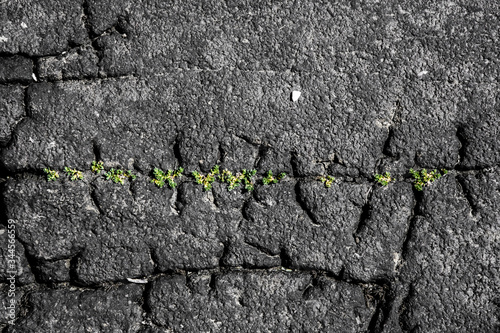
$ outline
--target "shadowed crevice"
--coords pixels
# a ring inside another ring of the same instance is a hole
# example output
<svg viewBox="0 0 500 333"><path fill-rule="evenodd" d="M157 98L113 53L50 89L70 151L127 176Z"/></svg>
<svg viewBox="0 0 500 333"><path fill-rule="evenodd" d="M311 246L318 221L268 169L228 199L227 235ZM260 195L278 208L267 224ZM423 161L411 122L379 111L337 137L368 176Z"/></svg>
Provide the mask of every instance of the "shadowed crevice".
<svg viewBox="0 0 500 333"><path fill-rule="evenodd" d="M174 156L177 161L177 163L178 167L182 165L182 158L180 146L181 136L180 134L175 137L175 138L173 146L173 150Z"/></svg>
<svg viewBox="0 0 500 333"><path fill-rule="evenodd" d="M466 137L465 130L462 126L458 126L460 127L457 127L456 135L461 145L461 146L459 150L459 162L456 166L455 169L460 170L468 170L463 165L466 156L466 152L468 144Z"/></svg>
<svg viewBox="0 0 500 333"><path fill-rule="evenodd" d="M464 197L467 201L470 207L472 216L476 216L477 214L478 208L473 197L470 192L470 189L468 185L464 176L460 175L459 174L456 178L457 181L460 189L463 194Z"/></svg>
<svg viewBox="0 0 500 333"><path fill-rule="evenodd" d="M223 242L224 248L223 246L223 251L220 257L219 262L219 267L223 267L227 266L225 263L226 259L229 255L230 251L230 247L231 245L229 241L225 241L227 242Z"/></svg>
<svg viewBox="0 0 500 333"><path fill-rule="evenodd" d="M266 255L269 256L275 256L277 255L267 248L259 244L248 241L245 240L244 243L249 246L254 248Z"/></svg>
<svg viewBox="0 0 500 333"><path fill-rule="evenodd" d="M282 248L280 252L281 267L288 268L286 269L291 269L292 267L292 261L290 256L286 249Z"/></svg>
<svg viewBox="0 0 500 333"><path fill-rule="evenodd" d="M414 299L415 293L415 289L413 284L410 284L409 288L408 293L403 299L399 308L399 324L404 333L409 332L407 333L415 332L418 328L418 326L414 327L410 327L408 323L406 321L407 317L411 310L411 301L413 297Z"/></svg>
<svg viewBox="0 0 500 333"><path fill-rule="evenodd" d="M393 141L394 137L394 128L391 126L390 125L388 135L384 143L382 152L385 156L393 158L396 157L391 151L391 142Z"/></svg>
<svg viewBox="0 0 500 333"><path fill-rule="evenodd" d="M305 212L313 224L317 226L321 226L321 224L318 220L317 218L309 208L306 203L302 198L300 188L300 182L297 182L295 186L294 187L296 199L296 201L304 212Z"/></svg>
<svg viewBox="0 0 500 333"><path fill-rule="evenodd" d="M144 287L143 294L142 292L141 304L140 304L142 309L146 315L146 317L149 317L151 315L152 311L152 309L149 304L149 299L152 288L152 282L148 282Z"/></svg>
<svg viewBox="0 0 500 333"><path fill-rule="evenodd" d="M359 236L363 231L371 218L372 209L371 202L370 203L371 198L366 201L361 208L362 210L359 221L354 232L353 237L359 237Z"/></svg>
<svg viewBox="0 0 500 333"><path fill-rule="evenodd" d="M102 157L101 146L97 141L98 140L95 140L92 142L93 146L93 153L95 157L95 161L102 161Z"/></svg>
<svg viewBox="0 0 500 333"><path fill-rule="evenodd" d="M370 219L371 219L372 209L373 208L371 203L373 194L374 192L374 187L370 187L365 203L361 206L361 213L358 224L357 225L353 234L353 239L359 238L360 235L366 227Z"/></svg>
<svg viewBox="0 0 500 333"><path fill-rule="evenodd" d="M409 249L409 243L412 237L414 230L416 226L416 219L420 216L421 212L421 206L423 198L423 195L421 191L417 191L414 187L413 189L414 197L415 198L414 205L412 209L412 213L409 218L410 220L408 225L408 229L402 246L401 253L402 262L404 262L407 258L408 253Z"/></svg>
<svg viewBox="0 0 500 333"><path fill-rule="evenodd" d="M102 208L100 204L97 196L96 189L94 186L91 186L90 193L90 197L94 206L99 212L102 216L105 216L106 214L104 210Z"/></svg>
<svg viewBox="0 0 500 333"><path fill-rule="evenodd" d="M70 275L70 283L77 286L85 286L84 284L80 283L77 271L79 266L79 260L81 256L81 253L76 254L78 255L73 256L70 260L69 277Z"/></svg>
<svg viewBox="0 0 500 333"><path fill-rule="evenodd" d="M378 289L375 293L369 294L376 300L376 309L370 321L367 333L381 333L384 331L384 327L388 320L393 307L394 301L396 296L392 287L390 283L386 283L381 285L377 285Z"/></svg>
<svg viewBox="0 0 500 333"><path fill-rule="evenodd" d="M217 164L219 165L223 164L225 159L226 153L221 143L219 143L218 146L218 151Z"/></svg>

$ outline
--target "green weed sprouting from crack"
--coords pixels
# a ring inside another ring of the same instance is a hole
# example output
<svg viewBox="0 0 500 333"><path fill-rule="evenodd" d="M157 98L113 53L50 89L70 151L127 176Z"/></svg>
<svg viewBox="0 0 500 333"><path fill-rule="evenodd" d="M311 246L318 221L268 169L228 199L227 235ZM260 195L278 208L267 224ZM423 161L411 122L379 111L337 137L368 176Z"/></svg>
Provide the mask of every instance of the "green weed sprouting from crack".
<svg viewBox="0 0 500 333"><path fill-rule="evenodd" d="M251 178L258 172L254 169L250 170L243 169L241 173L234 175L228 170L224 169L219 177L222 183L228 183L228 190L230 191L234 189L239 186L242 182L246 190L251 192L254 188L254 184Z"/></svg>
<svg viewBox="0 0 500 333"><path fill-rule="evenodd" d="M128 179L134 180L136 179L136 175L132 174L132 171L130 170L125 171L121 169L117 169L111 168L108 172L104 174L106 180L111 180L115 183L118 183L123 185L125 180Z"/></svg>
<svg viewBox="0 0 500 333"><path fill-rule="evenodd" d="M91 166L91 170L94 174L98 174L102 171L104 170L104 163L101 161L93 161Z"/></svg>
<svg viewBox="0 0 500 333"><path fill-rule="evenodd" d="M254 184L252 180L252 177L258 172L254 169L250 170L243 169L242 172L243 178L243 182L247 191L251 191L254 190Z"/></svg>
<svg viewBox="0 0 500 333"><path fill-rule="evenodd" d="M194 176L197 183L203 185L205 191L211 190L212 186L212 183L216 180L215 176L219 174L219 166L217 165L216 164L206 176L201 175L198 171L193 171L192 174Z"/></svg>
<svg viewBox="0 0 500 333"><path fill-rule="evenodd" d="M330 175L326 176L321 176L318 178L320 181L324 183L326 188L330 188L333 183L335 180L336 179L332 176L328 176Z"/></svg>
<svg viewBox="0 0 500 333"><path fill-rule="evenodd" d="M167 182L170 188L173 189L177 186L177 183L174 181L176 177L180 177L181 175L184 170L181 166L176 170L167 170L167 171L166 175L163 170L156 168L155 167L153 173L155 178L150 181L160 188L162 188L165 184L165 182Z"/></svg>
<svg viewBox="0 0 500 333"><path fill-rule="evenodd" d="M82 171L76 170L77 169L72 169L68 167L65 167L64 170L72 182L73 181L77 180L81 180L83 179L83 175Z"/></svg>
<svg viewBox="0 0 500 333"><path fill-rule="evenodd" d="M54 181L58 179L59 177L59 173L55 170L50 169L48 168L44 168L43 170L47 176L47 181Z"/></svg>
<svg viewBox="0 0 500 333"><path fill-rule="evenodd" d="M271 170L269 170L265 177L263 179L263 184L266 185L278 183L278 181L282 180L287 175L283 172L281 173L275 178Z"/></svg>
<svg viewBox="0 0 500 333"><path fill-rule="evenodd" d="M389 172L385 172L384 174L376 174L374 177L377 182L381 185L383 186L387 186L389 183L389 182L393 181Z"/></svg>
<svg viewBox="0 0 500 333"><path fill-rule="evenodd" d="M413 177L415 179L413 180L415 189L419 190L417 191L422 191L424 186L428 186L429 185L436 180L447 174L449 172L445 169L441 169L442 173L442 174L437 170L436 169L432 171L428 172L426 169L422 169L420 172L413 169L408 170Z"/></svg>

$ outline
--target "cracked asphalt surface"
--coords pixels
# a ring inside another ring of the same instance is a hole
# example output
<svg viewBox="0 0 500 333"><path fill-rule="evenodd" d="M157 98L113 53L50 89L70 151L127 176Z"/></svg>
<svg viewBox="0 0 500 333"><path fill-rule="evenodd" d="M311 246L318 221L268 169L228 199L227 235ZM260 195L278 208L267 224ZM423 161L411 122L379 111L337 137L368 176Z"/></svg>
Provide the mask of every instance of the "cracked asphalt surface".
<svg viewBox="0 0 500 333"><path fill-rule="evenodd" d="M487 0L429 1L285 1L37 0L0 1L0 315L0 332L365 332L369 333L500 332L500 2ZM207 173L216 164L233 171L256 168L256 191L232 190L217 182L207 192L188 175L195 169ZM103 160L106 168L132 169L138 178L121 186L89 172L93 160ZM153 168L172 169L182 166L187 170L176 189L155 187L151 182ZM446 169L451 172L420 192L414 189L408 169ZM262 178L269 169L288 174L279 184L262 186ZM11 276L9 244L15 244L15 296L11 296ZM374 182L373 174L389 171L395 180L384 188ZM84 171L84 180L71 182L62 172L65 166ZM41 169L59 169L61 180L47 182ZM329 189L316 178L331 174L337 179ZM293 90L302 92L297 102L290 100ZM9 242L11 224L15 224L15 241ZM8 312L13 299L16 309Z"/></svg>

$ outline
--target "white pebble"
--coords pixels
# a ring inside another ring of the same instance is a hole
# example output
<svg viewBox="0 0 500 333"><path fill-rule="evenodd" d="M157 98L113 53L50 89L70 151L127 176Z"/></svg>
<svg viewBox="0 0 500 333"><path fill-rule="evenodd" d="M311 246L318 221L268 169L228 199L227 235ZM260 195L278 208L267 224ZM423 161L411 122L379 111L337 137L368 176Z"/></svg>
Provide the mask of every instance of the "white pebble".
<svg viewBox="0 0 500 333"><path fill-rule="evenodd" d="M37 77L36 77L35 73L32 73L32 77L34 81L37 81Z"/></svg>
<svg viewBox="0 0 500 333"><path fill-rule="evenodd" d="M299 91L293 91L291 97L292 101L296 102L299 98L301 96L301 92Z"/></svg>
<svg viewBox="0 0 500 333"><path fill-rule="evenodd" d="M134 283L144 284L148 283L148 280L144 279L139 279L127 278L128 281Z"/></svg>

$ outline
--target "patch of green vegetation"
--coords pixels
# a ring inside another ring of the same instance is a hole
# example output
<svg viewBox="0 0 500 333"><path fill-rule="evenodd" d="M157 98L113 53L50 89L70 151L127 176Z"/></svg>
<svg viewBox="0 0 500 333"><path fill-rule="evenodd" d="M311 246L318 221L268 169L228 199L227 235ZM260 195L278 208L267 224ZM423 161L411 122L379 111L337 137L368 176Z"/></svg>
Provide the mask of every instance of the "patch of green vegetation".
<svg viewBox="0 0 500 333"><path fill-rule="evenodd" d="M265 177L263 179L263 184L266 185L278 183L278 181L282 180L286 175L285 173L281 173L275 178L271 170L269 170Z"/></svg>
<svg viewBox="0 0 500 333"><path fill-rule="evenodd" d="M170 188L174 189L177 185L177 183L173 180L177 177L181 176L184 170L181 166L176 170L167 170L167 173L166 173L160 169L156 168L155 167L153 173L155 178L150 181L159 187L160 188L162 188L165 184L165 182L167 182Z"/></svg>
<svg viewBox="0 0 500 333"><path fill-rule="evenodd" d="M71 181L78 180L76 179L81 180L83 179L83 175L82 171L76 170L77 169L72 169L68 167L65 167L64 170L69 177L70 177Z"/></svg>
<svg viewBox="0 0 500 333"><path fill-rule="evenodd" d="M377 182L383 186L389 185L387 184L393 180L389 172L385 172L384 174L376 174L374 177Z"/></svg>
<svg viewBox="0 0 500 333"><path fill-rule="evenodd" d="M47 181L54 181L58 179L59 177L59 173L56 171L48 168L44 168L43 170L47 176Z"/></svg>
<svg viewBox="0 0 500 333"><path fill-rule="evenodd" d="M114 183L118 183L123 185L125 180L128 179L135 180L137 176L133 175L131 170L129 170L125 171L121 169L117 169L111 168L108 172L104 174L107 181L111 179Z"/></svg>
<svg viewBox="0 0 500 333"><path fill-rule="evenodd" d="M335 180L336 179L332 176L322 176L318 178L320 179L319 180L325 184L325 187L330 188L333 183Z"/></svg>
<svg viewBox="0 0 500 333"><path fill-rule="evenodd" d="M429 185L436 180L447 174L449 172L445 169L441 169L442 173L435 169L435 170L429 172L425 169L422 169L420 172L413 169L408 170L413 177L414 179L414 186L418 191L422 191L424 186L428 186Z"/></svg>
<svg viewBox="0 0 500 333"><path fill-rule="evenodd" d="M198 171L193 171L192 174L194 176L197 183L203 185L205 191L211 190L212 186L212 183L216 180L215 176L219 174L219 166L217 165L216 164L206 176L201 175Z"/></svg>
<svg viewBox="0 0 500 333"><path fill-rule="evenodd" d="M104 163L102 161L96 162L98 161L93 161L91 166L91 170L94 174L98 174L102 171L104 170Z"/></svg>
<svg viewBox="0 0 500 333"><path fill-rule="evenodd" d="M255 169L249 170L243 169L242 173L243 177L243 181L245 188L247 191L251 191L254 190L254 184L252 180L252 177L254 177L257 171Z"/></svg>
<svg viewBox="0 0 500 333"><path fill-rule="evenodd" d="M228 190L230 191L234 189L239 186L242 182L246 190L251 191L255 188L251 178L256 174L257 170L249 170L243 169L241 173L234 175L228 170L224 169L219 177L222 182L228 183Z"/></svg>

